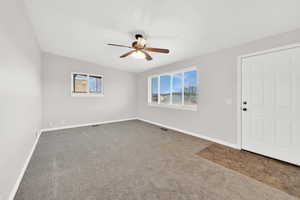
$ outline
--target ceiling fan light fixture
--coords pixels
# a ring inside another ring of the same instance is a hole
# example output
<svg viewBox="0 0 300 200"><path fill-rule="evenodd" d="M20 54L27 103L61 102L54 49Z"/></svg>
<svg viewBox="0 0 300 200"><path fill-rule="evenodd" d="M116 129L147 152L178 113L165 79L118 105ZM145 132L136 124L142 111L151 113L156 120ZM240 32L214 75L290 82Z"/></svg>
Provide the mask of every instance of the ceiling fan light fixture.
<svg viewBox="0 0 300 200"><path fill-rule="evenodd" d="M144 37L140 34L136 34L135 36L136 40L129 46L124 45L116 44L109 43L108 45L112 46L123 47L131 49L131 50L119 56L122 58L129 56L136 59L147 59L145 60L150 61L153 59L149 52L162 53L167 54L169 53L169 49L166 49L149 47L145 44L147 43Z"/></svg>
<svg viewBox="0 0 300 200"><path fill-rule="evenodd" d="M136 51L132 53L131 56L136 59L145 59L145 54L140 51Z"/></svg>

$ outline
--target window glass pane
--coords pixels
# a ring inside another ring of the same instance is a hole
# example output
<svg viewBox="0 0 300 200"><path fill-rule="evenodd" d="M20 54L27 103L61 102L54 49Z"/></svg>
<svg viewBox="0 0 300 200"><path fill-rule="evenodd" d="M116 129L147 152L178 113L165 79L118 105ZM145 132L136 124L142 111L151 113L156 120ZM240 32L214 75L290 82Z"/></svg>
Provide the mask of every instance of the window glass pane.
<svg viewBox="0 0 300 200"><path fill-rule="evenodd" d="M158 103L158 77L154 77L152 78L151 79L151 103Z"/></svg>
<svg viewBox="0 0 300 200"><path fill-rule="evenodd" d="M183 76L182 74L184 73L175 73L177 74L173 74L172 87L172 104L182 104L182 88Z"/></svg>
<svg viewBox="0 0 300 200"><path fill-rule="evenodd" d="M163 104L170 104L170 85L171 87L170 83L171 77L170 75L162 75L164 76L160 76L160 103Z"/></svg>
<svg viewBox="0 0 300 200"><path fill-rule="evenodd" d="M102 77L96 76L89 76L89 92L92 93L102 93Z"/></svg>
<svg viewBox="0 0 300 200"><path fill-rule="evenodd" d="M76 93L87 93L87 75L77 74L73 74L73 92Z"/></svg>
<svg viewBox="0 0 300 200"><path fill-rule="evenodd" d="M197 104L197 71L195 70L191 71L184 72L184 104L187 105L193 105Z"/></svg>

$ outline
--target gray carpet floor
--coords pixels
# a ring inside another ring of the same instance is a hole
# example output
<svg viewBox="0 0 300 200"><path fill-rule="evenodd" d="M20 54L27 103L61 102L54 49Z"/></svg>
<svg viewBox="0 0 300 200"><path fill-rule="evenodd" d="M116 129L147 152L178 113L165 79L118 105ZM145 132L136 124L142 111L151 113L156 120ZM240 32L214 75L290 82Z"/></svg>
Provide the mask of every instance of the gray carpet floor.
<svg viewBox="0 0 300 200"><path fill-rule="evenodd" d="M49 132L42 134L15 198L17 200L228 200L294 200L298 199L274 188L200 157L196 153L209 146L210 142L170 130L164 131L158 127L136 120L124 122L107 124L94 127L85 127Z"/></svg>

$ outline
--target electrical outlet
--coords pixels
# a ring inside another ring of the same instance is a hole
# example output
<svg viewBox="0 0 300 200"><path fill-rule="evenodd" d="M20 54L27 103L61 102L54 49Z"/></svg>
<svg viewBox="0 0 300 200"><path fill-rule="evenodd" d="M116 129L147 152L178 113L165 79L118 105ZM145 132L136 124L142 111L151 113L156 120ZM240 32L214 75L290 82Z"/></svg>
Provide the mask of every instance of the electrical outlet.
<svg viewBox="0 0 300 200"><path fill-rule="evenodd" d="M53 127L53 122L49 122L49 127Z"/></svg>

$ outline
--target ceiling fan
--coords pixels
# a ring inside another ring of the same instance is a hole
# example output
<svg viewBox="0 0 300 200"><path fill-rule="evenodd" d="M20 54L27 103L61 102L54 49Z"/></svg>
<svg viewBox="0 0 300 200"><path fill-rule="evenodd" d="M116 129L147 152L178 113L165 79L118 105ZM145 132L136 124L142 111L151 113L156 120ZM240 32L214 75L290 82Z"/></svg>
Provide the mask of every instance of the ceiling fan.
<svg viewBox="0 0 300 200"><path fill-rule="evenodd" d="M136 40L130 46L115 44L107 44L112 46L123 47L132 49L134 49L120 56L120 58L123 58L128 56L131 55L134 57L139 59L144 58L149 61L153 59L152 58L149 54L148 51L150 52L163 53L168 54L170 50L166 49L156 48L147 47L146 45L146 41L142 35L140 34L136 34L135 36Z"/></svg>

